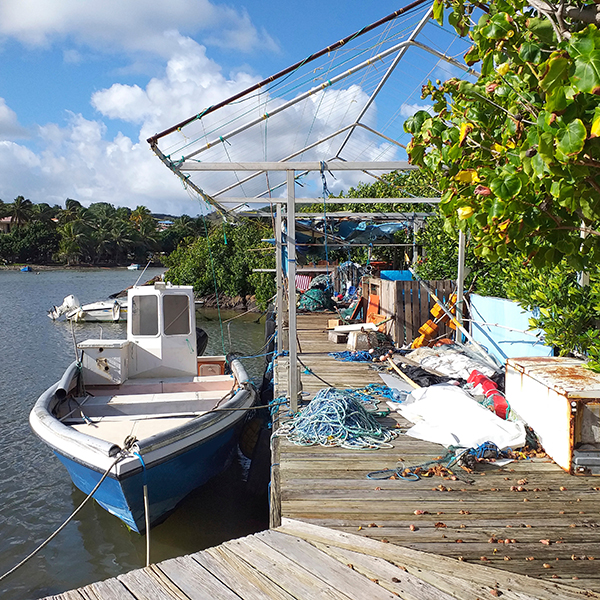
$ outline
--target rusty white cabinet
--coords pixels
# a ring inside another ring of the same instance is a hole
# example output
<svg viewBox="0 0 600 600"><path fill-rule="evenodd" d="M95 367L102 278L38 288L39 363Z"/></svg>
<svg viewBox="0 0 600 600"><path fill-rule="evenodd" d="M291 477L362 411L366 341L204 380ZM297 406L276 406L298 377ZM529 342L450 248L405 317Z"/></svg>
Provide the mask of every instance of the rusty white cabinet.
<svg viewBox="0 0 600 600"><path fill-rule="evenodd" d="M561 467L572 474L589 475L600 475L600 374L590 371L581 360L563 357L529 357L508 359L506 367L506 397L511 409L521 417L536 433L547 454Z"/></svg>

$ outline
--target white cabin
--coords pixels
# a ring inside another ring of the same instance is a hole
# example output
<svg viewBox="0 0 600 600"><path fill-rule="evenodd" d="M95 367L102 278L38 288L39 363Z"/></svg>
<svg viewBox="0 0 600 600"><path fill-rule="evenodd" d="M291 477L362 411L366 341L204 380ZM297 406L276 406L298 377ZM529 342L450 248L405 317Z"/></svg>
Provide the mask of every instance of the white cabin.
<svg viewBox="0 0 600 600"><path fill-rule="evenodd" d="M82 364L84 381L87 385L107 384L118 385L131 378L196 376L198 372L195 311L193 288L189 286L176 286L163 282L157 282L152 286L133 287L128 292L127 340L112 340L90 339L77 345L83 352Z"/></svg>

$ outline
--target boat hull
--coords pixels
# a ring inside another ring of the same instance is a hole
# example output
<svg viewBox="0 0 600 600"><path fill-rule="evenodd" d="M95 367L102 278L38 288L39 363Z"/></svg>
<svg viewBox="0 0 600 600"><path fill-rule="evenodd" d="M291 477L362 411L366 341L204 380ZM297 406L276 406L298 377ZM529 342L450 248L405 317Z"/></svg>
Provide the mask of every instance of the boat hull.
<svg viewBox="0 0 600 600"><path fill-rule="evenodd" d="M145 469L141 468L118 478L111 473L94 494L94 499L106 510L120 519L131 529L141 534L145 529L144 494L143 489L146 483L148 491L150 526L155 525L165 519L188 494L202 486L225 469L228 465L237 444L241 422L209 439L179 454L154 465L148 464ZM103 474L87 465L81 463L55 450L57 456L66 468L75 486L86 494L90 493L100 480Z"/></svg>

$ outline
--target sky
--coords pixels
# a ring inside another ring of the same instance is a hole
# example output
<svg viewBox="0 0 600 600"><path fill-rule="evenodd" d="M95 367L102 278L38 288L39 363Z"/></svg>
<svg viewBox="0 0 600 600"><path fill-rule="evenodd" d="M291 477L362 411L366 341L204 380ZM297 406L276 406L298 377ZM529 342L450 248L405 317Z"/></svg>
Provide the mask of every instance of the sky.
<svg viewBox="0 0 600 600"><path fill-rule="evenodd" d="M404 6L405 2L344 0L267 3L254 0L224 3L205 0L102 0L1 0L0 5L0 199L9 203L19 194L35 202L63 205L68 197L88 205L93 202L109 202L117 206L146 206L154 212L195 215L199 210L175 176L157 160L145 139L196 113ZM413 96L412 110L423 108L423 102Z"/></svg>

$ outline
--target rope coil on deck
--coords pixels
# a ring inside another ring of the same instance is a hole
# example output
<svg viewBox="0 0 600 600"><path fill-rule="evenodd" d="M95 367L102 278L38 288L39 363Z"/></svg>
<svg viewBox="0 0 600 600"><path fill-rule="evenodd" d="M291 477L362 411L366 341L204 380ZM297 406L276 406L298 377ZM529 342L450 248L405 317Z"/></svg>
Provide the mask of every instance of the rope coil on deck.
<svg viewBox="0 0 600 600"><path fill-rule="evenodd" d="M283 424L273 435L286 438L295 444L306 446L318 444L325 446L337 446L349 449L373 449L392 446L388 443L397 436L395 432L380 425L373 415L364 408L363 395L358 395L349 390L341 390L330 388L320 390L315 396L312 401L289 421Z"/></svg>

